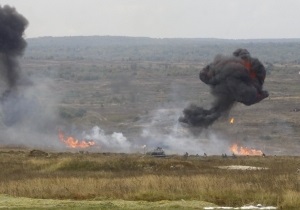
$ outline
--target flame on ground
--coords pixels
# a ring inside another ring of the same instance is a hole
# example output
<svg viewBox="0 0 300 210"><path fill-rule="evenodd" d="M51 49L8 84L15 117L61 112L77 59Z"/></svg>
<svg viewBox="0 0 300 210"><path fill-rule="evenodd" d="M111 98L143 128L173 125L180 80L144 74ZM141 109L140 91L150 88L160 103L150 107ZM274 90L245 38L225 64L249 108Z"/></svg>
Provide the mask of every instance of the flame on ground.
<svg viewBox="0 0 300 210"><path fill-rule="evenodd" d="M64 133L60 130L59 131L58 136L61 141L66 144L67 147L72 148L87 148L95 145L96 143L92 140L79 140L74 137L70 136L69 137L65 137Z"/></svg>
<svg viewBox="0 0 300 210"><path fill-rule="evenodd" d="M246 155L255 156L259 156L263 155L263 152L260 150L252 149L245 147L240 146L240 148L237 144L233 144L230 148L231 152L236 155Z"/></svg>
<svg viewBox="0 0 300 210"><path fill-rule="evenodd" d="M229 122L231 123L229 124L233 124L235 119L233 118L231 118Z"/></svg>

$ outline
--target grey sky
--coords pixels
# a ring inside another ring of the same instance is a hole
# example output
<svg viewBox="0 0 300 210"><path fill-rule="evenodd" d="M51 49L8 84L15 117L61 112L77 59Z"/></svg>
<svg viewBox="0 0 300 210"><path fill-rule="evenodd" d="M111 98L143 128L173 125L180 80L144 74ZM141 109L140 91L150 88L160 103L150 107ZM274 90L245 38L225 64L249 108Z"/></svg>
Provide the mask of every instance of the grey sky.
<svg viewBox="0 0 300 210"><path fill-rule="evenodd" d="M238 39L261 38L300 38L300 29L299 25L300 15L300 0L0 0L2 6L7 4L16 8L18 12L25 16L29 22L29 27L25 30L26 37L51 36L101 35L144 36L148 37L165 38L181 37L188 38L215 38Z"/></svg>

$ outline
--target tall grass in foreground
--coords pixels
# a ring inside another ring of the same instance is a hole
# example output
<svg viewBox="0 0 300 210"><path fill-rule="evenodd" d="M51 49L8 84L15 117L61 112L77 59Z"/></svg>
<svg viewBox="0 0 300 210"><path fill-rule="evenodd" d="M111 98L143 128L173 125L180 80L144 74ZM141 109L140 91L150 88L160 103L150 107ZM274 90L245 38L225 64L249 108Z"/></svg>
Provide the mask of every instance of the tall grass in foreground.
<svg viewBox="0 0 300 210"><path fill-rule="evenodd" d="M204 158L194 157L185 158L176 156L164 159L160 159L138 155L120 155L112 154L108 155L98 154L53 154L49 157L29 157L26 152L14 153L0 153L0 164L2 168L0 172L0 193L9 195L36 198L77 199L94 199L98 200L111 199L138 200L154 201L161 200L178 200L182 199L207 201L220 205L238 206L251 203L261 203L267 205L281 206L285 208L295 208L300 206L300 176L295 172L300 164L300 157L240 157L236 159L213 157ZM270 168L266 170L244 171L218 169L216 166L233 165L248 165Z"/></svg>

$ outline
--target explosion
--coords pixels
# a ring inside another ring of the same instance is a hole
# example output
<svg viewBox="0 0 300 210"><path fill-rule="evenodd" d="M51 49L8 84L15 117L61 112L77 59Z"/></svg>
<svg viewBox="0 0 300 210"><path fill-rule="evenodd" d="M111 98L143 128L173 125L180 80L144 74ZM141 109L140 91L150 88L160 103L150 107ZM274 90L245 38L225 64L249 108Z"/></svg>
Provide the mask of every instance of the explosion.
<svg viewBox="0 0 300 210"><path fill-rule="evenodd" d="M212 63L203 68L199 74L200 80L211 87L211 92L215 99L211 108L207 110L192 104L183 110L184 116L179 118L179 121L192 126L207 127L214 123L219 117L224 116L228 114L233 105L237 102L239 102L249 106L259 102L269 96L267 91L263 90L263 85L266 74L266 71L262 63L256 58L252 58L246 49L237 49L232 56L217 55Z"/></svg>

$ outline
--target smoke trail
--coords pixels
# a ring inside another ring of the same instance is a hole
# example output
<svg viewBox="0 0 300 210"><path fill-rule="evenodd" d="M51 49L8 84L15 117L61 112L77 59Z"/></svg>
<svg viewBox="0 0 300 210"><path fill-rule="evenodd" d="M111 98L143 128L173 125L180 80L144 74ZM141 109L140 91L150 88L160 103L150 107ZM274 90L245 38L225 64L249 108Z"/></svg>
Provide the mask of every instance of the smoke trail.
<svg viewBox="0 0 300 210"><path fill-rule="evenodd" d="M259 102L268 96L268 92L262 89L266 73L264 66L257 58L252 58L249 52L245 49L237 49L232 56L217 55L212 63L203 68L199 74L200 80L211 87L211 92L215 98L211 109L207 110L201 107L199 107L193 104L184 109L183 112L184 116L179 118L180 122L186 123L192 126L207 127L212 124L220 117L227 114L235 103L239 102L249 106Z"/></svg>
<svg viewBox="0 0 300 210"><path fill-rule="evenodd" d="M26 42L23 36L24 31L28 24L28 21L13 8L6 5L3 7L0 6L0 49L1 57L0 57L2 65L1 72L2 75L6 81L10 89L15 88L15 87L20 75L18 62L17 57L22 55L24 50L26 46Z"/></svg>
<svg viewBox="0 0 300 210"><path fill-rule="evenodd" d="M18 91L20 85L27 85L31 83L30 81L25 81L21 76L21 72L18 61L18 57L22 55L27 44L23 36L24 31L28 25L28 21L12 7L6 5L2 7L0 5L0 65L1 63L0 71L1 75L7 86L6 90L3 94L1 98L1 103L4 114L4 118L3 120L5 124L10 126L16 123L27 112L29 107L33 108L30 101L20 95L19 90Z"/></svg>

